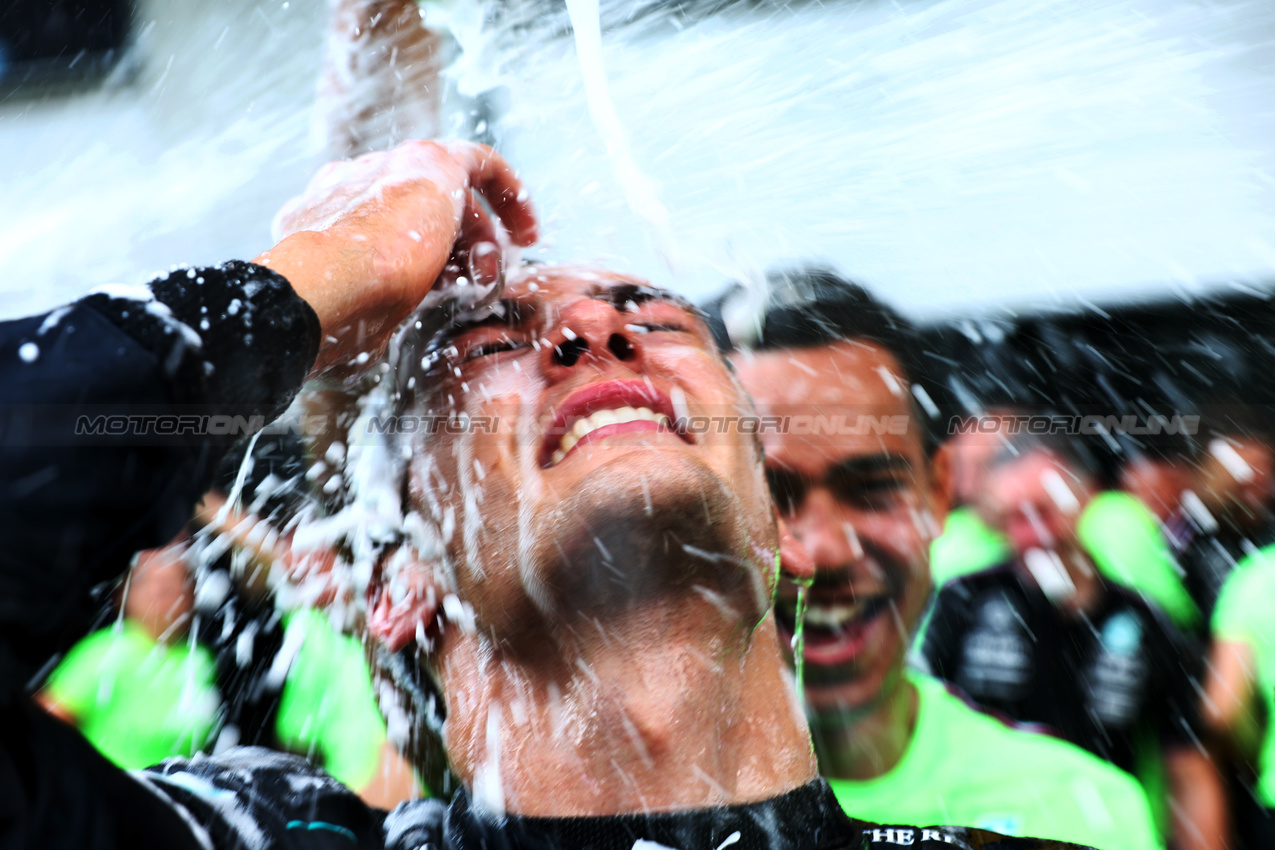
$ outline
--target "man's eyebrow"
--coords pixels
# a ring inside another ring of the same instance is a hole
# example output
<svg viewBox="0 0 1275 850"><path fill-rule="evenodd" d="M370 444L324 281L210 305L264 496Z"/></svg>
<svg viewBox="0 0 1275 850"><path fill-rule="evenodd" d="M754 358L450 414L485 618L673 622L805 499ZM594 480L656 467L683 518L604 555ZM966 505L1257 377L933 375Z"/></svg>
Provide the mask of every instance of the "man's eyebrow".
<svg viewBox="0 0 1275 850"><path fill-rule="evenodd" d="M891 452L884 452L876 454L848 458L838 463L829 470L828 477L839 476L863 476L886 473L909 473L913 471L913 464L906 456Z"/></svg>
<svg viewBox="0 0 1275 850"><path fill-rule="evenodd" d="M633 283L622 283L598 288L591 294L592 298L603 301L622 311L630 305L635 306L651 301L660 301L670 303L699 317L700 311L690 301L670 291L648 285Z"/></svg>

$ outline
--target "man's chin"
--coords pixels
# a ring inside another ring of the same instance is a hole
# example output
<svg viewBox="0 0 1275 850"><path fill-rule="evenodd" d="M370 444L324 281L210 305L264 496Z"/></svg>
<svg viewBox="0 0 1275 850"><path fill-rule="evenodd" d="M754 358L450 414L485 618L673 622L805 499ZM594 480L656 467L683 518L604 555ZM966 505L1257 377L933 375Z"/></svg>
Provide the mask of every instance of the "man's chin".
<svg viewBox="0 0 1275 850"><path fill-rule="evenodd" d="M544 533L539 550L546 563L560 563L561 574L546 578L566 610L591 611L631 607L657 596L686 592L693 585L705 585L726 593L747 583L756 566L741 562L740 554L749 550L741 502L717 471L693 453L634 449L596 465L567 492L557 491L558 503L544 521Z"/></svg>
<svg viewBox="0 0 1275 850"><path fill-rule="evenodd" d="M883 702L888 677L873 671L863 671L853 676L840 671L813 669L807 665L804 692L807 709L814 719L841 720L852 719L870 713Z"/></svg>

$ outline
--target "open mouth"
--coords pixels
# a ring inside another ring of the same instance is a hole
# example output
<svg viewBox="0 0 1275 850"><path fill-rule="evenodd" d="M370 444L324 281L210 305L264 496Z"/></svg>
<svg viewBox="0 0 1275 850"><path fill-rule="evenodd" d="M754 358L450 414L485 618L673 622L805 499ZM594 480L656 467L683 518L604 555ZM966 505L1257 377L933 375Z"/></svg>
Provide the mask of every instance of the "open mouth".
<svg viewBox="0 0 1275 850"><path fill-rule="evenodd" d="M856 660L879 630L889 626L888 613L893 601L889 593L859 596L854 601L810 599L804 621L804 653L807 664L820 665L840 664ZM782 634L790 642L795 630L796 600L780 600L776 607L776 618Z"/></svg>
<svg viewBox="0 0 1275 850"><path fill-rule="evenodd" d="M694 444L688 435L676 425L672 401L667 395L641 380L622 380L592 384L574 392L559 406L549 427L542 445L540 461L542 468L557 465L574 450L587 442L621 434L643 432L675 434L688 444Z"/></svg>

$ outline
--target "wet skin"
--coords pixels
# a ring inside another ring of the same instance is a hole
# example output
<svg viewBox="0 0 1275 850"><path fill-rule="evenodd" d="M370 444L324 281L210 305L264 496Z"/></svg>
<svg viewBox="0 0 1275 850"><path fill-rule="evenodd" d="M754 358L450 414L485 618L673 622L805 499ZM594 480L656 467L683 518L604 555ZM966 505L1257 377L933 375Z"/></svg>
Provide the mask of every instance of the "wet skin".
<svg viewBox="0 0 1275 850"><path fill-rule="evenodd" d="M852 341L819 347L736 355L733 362L762 415L842 415L852 433L826 434L764 433L766 470L783 520L813 558L816 572L806 624L805 694L814 721L852 720L871 713L898 695L908 645L931 590L927 550L944 516L946 471L930 469L910 405L907 382L893 357L877 345ZM782 636L791 637L796 586L785 582L776 611ZM906 428L876 434L870 421L906 422Z"/></svg>
<svg viewBox="0 0 1275 850"><path fill-rule="evenodd" d="M682 591L700 579L744 595L738 602L750 627L760 620L768 606L773 577L774 525L755 441L732 434L685 434L672 424L680 415L738 415L749 411L745 397L718 357L705 328L690 305L623 275L574 269L546 269L515 283L505 294L503 314L464 327L454 338L436 404L494 424L417 453L412 479L416 494L447 503L457 516L456 581L460 596L474 605L481 629L525 635L527 629L560 627L562 619L640 604L648 595ZM554 462L575 422L604 409L646 409L666 419L614 423L592 430ZM734 563L701 562L689 572L665 571L688 547L728 555ZM433 463L449 485L424 493Z"/></svg>
<svg viewBox="0 0 1275 850"><path fill-rule="evenodd" d="M1064 463L1045 451L1035 450L999 465L988 472L983 496L979 499L979 511L989 525L1005 535L1018 559L1032 549L1051 550L1065 556L1078 552L1077 526L1081 511L1096 492L1090 479L1078 476Z"/></svg>
<svg viewBox="0 0 1275 850"><path fill-rule="evenodd" d="M1178 510L1182 494L1192 486L1192 468L1186 460L1170 460L1145 457L1137 457L1128 461L1120 471L1120 487L1135 497L1154 514L1159 521L1165 522Z"/></svg>
<svg viewBox="0 0 1275 850"><path fill-rule="evenodd" d="M1275 484L1275 451L1260 440L1246 436L1225 436L1210 440L1196 473L1193 489L1214 517L1239 529L1258 528L1270 518L1273 488Z"/></svg>
<svg viewBox="0 0 1275 850"><path fill-rule="evenodd" d="M809 739L785 676L770 605L777 572L778 534L755 437L728 432L685 433L671 422L683 415L737 416L749 410L748 400L720 357L692 307L623 274L577 269L539 269L511 282L497 315L460 325L420 381L430 389L415 401L418 412L462 413L491 426L435 435L414 444L408 479L410 501L444 528L452 524L446 565L412 564L396 579L416 590L402 605L375 600L368 625L393 649L423 635L448 704L447 747L458 775L480 795L498 792L510 810L528 814L602 814L764 799L808 781L816 773ZM472 610L472 627L440 608L437 601L451 591ZM580 419L596 427L571 444L561 442ZM598 420L599 409L626 413L624 422Z"/></svg>

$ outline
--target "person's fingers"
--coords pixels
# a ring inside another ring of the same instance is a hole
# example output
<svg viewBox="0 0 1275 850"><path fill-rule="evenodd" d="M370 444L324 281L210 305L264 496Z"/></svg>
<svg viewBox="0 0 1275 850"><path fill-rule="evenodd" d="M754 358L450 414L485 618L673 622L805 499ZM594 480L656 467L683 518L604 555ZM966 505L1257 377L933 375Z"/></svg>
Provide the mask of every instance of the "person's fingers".
<svg viewBox="0 0 1275 850"><path fill-rule="evenodd" d="M468 270L470 278L474 283L486 286L499 283L503 278L503 253L496 243L483 241L472 245L468 251ZM500 297L498 292L491 297Z"/></svg>
<svg viewBox="0 0 1275 850"><path fill-rule="evenodd" d="M508 230L512 241L519 246L527 246L535 242L538 234L538 221L525 189L513 168L497 153L487 146L470 143L448 143L448 150L463 163L468 173L471 187L483 197Z"/></svg>
<svg viewBox="0 0 1275 850"><path fill-rule="evenodd" d="M505 237L476 194L472 191L467 194L467 203L462 217L461 232L454 249L454 253L460 273L466 274L472 282L482 285L496 284L501 280L503 269L503 253L500 246L505 243Z"/></svg>
<svg viewBox="0 0 1275 850"><path fill-rule="evenodd" d="M468 192L465 207L462 217L460 232L456 244L457 248L466 250L471 246L481 242L500 244L500 237L496 224L473 192Z"/></svg>

